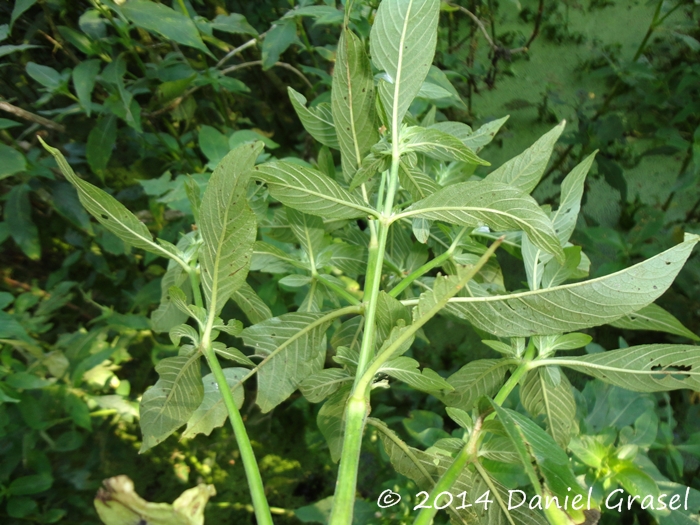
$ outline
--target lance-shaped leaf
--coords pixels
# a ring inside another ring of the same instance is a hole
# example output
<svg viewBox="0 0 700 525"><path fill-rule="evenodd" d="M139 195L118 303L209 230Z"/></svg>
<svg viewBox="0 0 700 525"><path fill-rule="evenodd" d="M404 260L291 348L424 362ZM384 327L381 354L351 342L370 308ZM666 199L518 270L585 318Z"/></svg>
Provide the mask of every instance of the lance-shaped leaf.
<svg viewBox="0 0 700 525"><path fill-rule="evenodd" d="M325 244L324 240L325 230L322 219L317 216L305 214L292 208L287 211L287 215L290 227L292 231L308 256L310 265L312 269L316 269L318 257Z"/></svg>
<svg viewBox="0 0 700 525"><path fill-rule="evenodd" d="M508 120L509 116L507 116L486 123L462 140L465 145L477 153L492 141L496 134L503 125Z"/></svg>
<svg viewBox="0 0 700 525"><path fill-rule="evenodd" d="M566 122L562 120L560 124L544 135L529 148L519 155L513 158L488 175L485 180L504 183L515 187L526 193L531 193L539 182L545 170L550 158L555 144L564 129Z"/></svg>
<svg viewBox="0 0 700 525"><path fill-rule="evenodd" d="M478 328L501 337L523 337L566 333L609 323L640 309L656 300L671 284L700 237L688 233L684 242L648 260L616 273L587 281L540 290L503 295L490 295L484 287L472 281L462 290L461 295L452 299L445 309L450 313L468 321Z"/></svg>
<svg viewBox="0 0 700 525"><path fill-rule="evenodd" d="M452 463L452 457L436 454L431 454L409 446L399 438L397 434L386 426L382 421L372 418L368 418L368 423L379 431L379 436L391 463L396 471L415 482L419 489L430 491ZM452 523L463 525L477 523L477 515L474 507L459 508L462 503L461 498L454 498L453 503L447 507ZM450 491L455 495L465 491L469 496L473 496L473 475L470 469L463 469Z"/></svg>
<svg viewBox="0 0 700 525"><path fill-rule="evenodd" d="M148 228L122 204L113 197L90 183L79 178L74 172L60 151L49 146L39 137L45 149L52 154L66 179L77 189L80 202L90 214L94 216L102 225L126 243L130 245L158 255L174 259L182 266L187 266L178 256L178 251L172 244L162 240L155 242Z"/></svg>
<svg viewBox="0 0 700 525"><path fill-rule="evenodd" d="M298 388L300 383L323 368L326 351L326 338L325 333L332 319L322 320L325 314L296 312L282 315L244 329L240 336L247 345L255 348L255 354L266 358L259 366L257 403L263 412L268 412L285 400Z"/></svg>
<svg viewBox="0 0 700 525"><path fill-rule="evenodd" d="M472 227L486 225L495 231L523 230L527 233L533 244L554 255L563 262L565 258L551 222L533 198L517 189L501 183L480 181L459 183L442 189L422 200L415 203L403 212L393 218L412 217L419 217Z"/></svg>
<svg viewBox="0 0 700 525"><path fill-rule="evenodd" d="M553 438L527 417L512 410L502 408L493 403L494 408L504 428L511 439L534 486L539 488L540 480L544 481L546 488L542 487L542 496L545 501L547 492L551 492L561 504L567 496L571 499L580 495L579 502L587 497L586 491L579 485L571 468L571 463L566 452L559 447ZM582 510L575 510L572 506L566 510L572 524L582 524L587 520L587 516ZM532 465L533 458L536 466L536 472ZM543 507L547 505L543 501Z"/></svg>
<svg viewBox="0 0 700 525"><path fill-rule="evenodd" d="M196 352L189 356L180 356L162 359L156 366L156 371L159 375L159 379L156 384L145 392L140 403L140 423L143 435L143 440L140 452L144 452L163 441L176 430L187 422L193 413L201 403L203 396L203 387L200 368L200 354Z"/></svg>
<svg viewBox="0 0 700 525"><path fill-rule="evenodd" d="M339 368L329 368L320 371L304 380L299 386L300 391L309 402L318 403L337 391L340 387L354 379L345 369Z"/></svg>
<svg viewBox="0 0 700 525"><path fill-rule="evenodd" d="M568 445L573 427L576 410L576 405L571 386L565 375L561 374L559 383L554 385L544 370L535 370L528 374L520 389L520 400L527 411L533 416L544 415L548 431L558 445L565 449Z"/></svg>
<svg viewBox="0 0 700 525"><path fill-rule="evenodd" d="M687 388L700 392L700 347L687 345L651 344L577 357L551 358L544 361L546 363L565 366L597 378L605 382L636 392L649 392L668 391Z"/></svg>
<svg viewBox="0 0 700 525"><path fill-rule="evenodd" d="M349 385L339 390L328 399L321 408L317 416L317 426L327 441L332 461L337 462L339 461L342 449L345 408L351 391Z"/></svg>
<svg viewBox="0 0 700 525"><path fill-rule="evenodd" d="M172 303L169 291L171 287L177 287L181 289L185 295L185 300L188 305L192 298L192 293L191 284L188 278L188 273L178 264L174 261L170 260L166 271L161 280L161 301L159 306L151 315L151 321L152 329L156 332L167 332L175 326L184 323L187 319L188 315L180 311L180 309ZM183 252L189 248L194 240L195 232L191 232L182 237L177 244L177 248Z"/></svg>
<svg viewBox="0 0 700 525"><path fill-rule="evenodd" d="M292 88L288 86L288 93L293 106L302 124L308 133L316 140L322 144L335 149L339 148L338 140L332 114L330 105L327 103L321 103L312 108L306 108L307 99Z"/></svg>
<svg viewBox="0 0 700 525"><path fill-rule="evenodd" d="M343 172L346 180L350 180L360 166L371 147L379 140L379 126L375 108L374 83L371 67L362 42L352 31L343 28L338 44L332 84L331 103L333 119L336 123L337 140L340 148Z"/></svg>
<svg viewBox="0 0 700 525"><path fill-rule="evenodd" d="M481 397L494 395L503 384L506 372L514 368L513 364L503 360L486 359L472 361L450 376L447 380L454 390L439 397L447 406L459 408L466 411L471 410L475 402Z"/></svg>
<svg viewBox="0 0 700 525"><path fill-rule="evenodd" d="M225 423L228 413L224 401L213 373L202 377L203 389L203 395L202 402L189 419L186 429L181 438L191 438L201 433L208 436L213 429L221 426ZM227 383L232 392L235 404L240 409L244 400L244 390L237 387L243 377L247 375L250 370L243 368L224 368L223 372Z"/></svg>
<svg viewBox="0 0 700 525"><path fill-rule="evenodd" d="M388 375L399 380L420 391L431 393L441 393L451 391L455 389L443 378L431 369L425 368L421 371L419 368L419 363L414 359L405 356L401 356L388 361L379 369L378 373Z"/></svg>
<svg viewBox="0 0 700 525"><path fill-rule="evenodd" d="M563 246L567 242L568 242L575 228L580 208L581 200L584 188L584 182L597 153L597 150L571 170L562 182L559 207L551 216L557 234Z"/></svg>
<svg viewBox="0 0 700 525"><path fill-rule="evenodd" d="M286 252L277 247L261 241L257 241L254 245L253 250L253 256L250 269L253 271L262 271L272 273L282 273L284 274L291 273L295 267L308 270L307 266L296 259Z"/></svg>
<svg viewBox="0 0 700 525"><path fill-rule="evenodd" d="M539 289L541 282L544 288L558 285L570 278L580 276L579 274L587 275L587 271L582 272L589 260L580 252L580 248L574 247L565 248L567 262L562 265L557 262L551 263L551 256L533 245L525 234L522 240L522 253L528 277L528 282L531 289ZM552 213L551 220L558 238L562 246L566 246L574 230L579 212L585 179L595 157L597 150L581 162L568 174L562 183L559 208ZM572 250L579 250L578 262L575 262L576 255Z"/></svg>
<svg viewBox="0 0 700 525"><path fill-rule="evenodd" d="M349 187L350 191L353 191L368 181L378 173L387 170L390 165L390 158L383 156L376 156L374 153L370 153L363 159L361 167L356 171Z"/></svg>
<svg viewBox="0 0 700 525"><path fill-rule="evenodd" d="M441 189L441 186L429 176L419 170L415 167L409 166L404 160L400 160L399 179L402 187L406 189L410 192L413 199L417 201L425 198Z"/></svg>
<svg viewBox="0 0 700 525"><path fill-rule="evenodd" d="M439 0L387 0L380 3L370 35L370 50L373 64L386 75L386 80L380 80L380 97L390 117L392 128L400 125L411 103L420 90L432 63L436 45L440 3ZM391 129L396 134L399 129Z"/></svg>
<svg viewBox="0 0 700 525"><path fill-rule="evenodd" d="M376 327L376 345L381 346L391 333L396 326L406 326L411 324L411 314L408 308L399 301L389 295L385 291L380 291L377 300Z"/></svg>
<svg viewBox="0 0 700 525"><path fill-rule="evenodd" d="M246 196L251 169L264 146L262 142L240 145L223 158L212 174L202 199L199 228L204 242L200 250L201 278L204 291L211 313L217 314L229 298L245 281L250 266L257 229L255 216L247 202Z"/></svg>
<svg viewBox="0 0 700 525"><path fill-rule="evenodd" d="M402 146L407 151L413 151L422 153L429 157L446 162L453 161L459 161L471 164L486 165L491 165L486 161L481 159L471 150L455 137L438 129L430 128L408 127L402 135Z"/></svg>
<svg viewBox="0 0 700 525"><path fill-rule="evenodd" d="M269 308L257 294L253 288L245 282L232 296L231 298L238 306L248 318L252 324L257 324L272 317L272 313Z"/></svg>
<svg viewBox="0 0 700 525"><path fill-rule="evenodd" d="M674 316L656 304L651 304L637 311L626 315L610 324L618 328L633 330L651 330L669 333L686 337L695 341L699 341L700 337L688 329Z"/></svg>
<svg viewBox="0 0 700 525"><path fill-rule="evenodd" d="M349 193L338 184L318 171L287 161L274 161L255 167L254 176L267 184L272 196L287 206L298 210L325 218L344 219L362 218L371 215L377 215L376 211L368 207L357 197Z"/></svg>

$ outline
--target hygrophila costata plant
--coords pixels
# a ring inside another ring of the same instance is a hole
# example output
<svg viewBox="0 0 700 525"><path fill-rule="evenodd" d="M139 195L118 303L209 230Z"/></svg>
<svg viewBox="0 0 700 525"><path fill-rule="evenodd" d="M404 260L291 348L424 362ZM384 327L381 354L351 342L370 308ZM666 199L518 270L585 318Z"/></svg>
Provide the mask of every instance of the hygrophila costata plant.
<svg viewBox="0 0 700 525"><path fill-rule="evenodd" d="M693 345L647 345L576 357L560 357L555 354L585 346L591 338L577 331L606 323L629 328L658 329L688 336L678 321L652 303L669 287L700 237L691 235L671 249L623 271L596 279L565 284L588 275L589 259L569 241L579 212L584 180L594 158L588 157L563 180L559 208L541 206L529 195L537 185L565 123L556 126L530 148L481 179L473 176L476 166L489 164L476 156L506 120L496 120L475 131L459 122L436 122L434 108L419 120L409 110L418 94L444 89L428 79L435 50L440 0L383 0L377 10L368 46L344 24L337 50L331 100L308 108L304 97L290 89L291 98L304 127L323 145L315 168L299 160L275 160L256 165L264 145L249 143L230 152L215 169L201 198L195 184L187 188L197 226L176 245L153 239L146 226L109 195L77 177L57 150L49 148L90 214L130 245L172 260L163 280L162 304L152 317L155 331L168 330L180 353L158 363L159 382L144 394L141 404L142 450L152 448L186 423L185 437L209 432L230 417L247 475L258 523L272 524L263 484L239 409L243 400L243 382L257 375L257 405L267 413L299 389L313 403L324 402L317 420L339 469L330 524L351 524L363 433L368 425L375 427L395 468L431 494L414 523L424 525L434 519L436 495L461 494L445 507L454 523L563 524L597 523L596 501L591 509L523 506L510 510L493 464L519 462L539 498L587 496L588 488L574 475L566 448L576 428L574 392L562 368L572 369L630 390L647 392L700 387L700 351ZM427 452L411 448L383 423L370 417L372 389L388 377L439 398L463 430L462 437L444 440ZM471 361L447 379L405 355L425 323L443 313L470 323L502 358ZM279 283L302 290L305 296L298 311L275 317L245 280L252 263L254 270L285 275ZM523 257L529 290L507 291L495 253L499 245ZM253 325L218 317L227 300L236 301ZM238 336L255 351L249 356L216 340L221 332ZM520 402L528 414L500 407L517 386ZM282 229L288 252L266 240ZM337 367L324 368L332 326L331 346ZM337 171L330 149L340 150L341 169ZM470 505L482 494L491 505ZM202 358L212 373L202 376ZM635 485L616 478L631 493ZM222 368L219 358L236 364ZM532 421L541 416L545 429ZM359 294L351 283L363 284Z"/></svg>

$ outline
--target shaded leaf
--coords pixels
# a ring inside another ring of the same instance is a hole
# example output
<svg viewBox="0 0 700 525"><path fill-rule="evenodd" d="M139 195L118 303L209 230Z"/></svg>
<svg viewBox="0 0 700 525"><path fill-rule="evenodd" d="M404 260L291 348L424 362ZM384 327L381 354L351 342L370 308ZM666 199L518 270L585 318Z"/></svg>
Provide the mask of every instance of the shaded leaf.
<svg viewBox="0 0 700 525"><path fill-rule="evenodd" d="M403 1L391 0L380 3L370 34L370 47L373 64L387 75L379 84L380 97L391 118L391 125L394 133L398 133L398 129L408 108L420 89L430 69L435 51L440 4L439 0L419 0Z"/></svg>
<svg viewBox="0 0 700 525"><path fill-rule="evenodd" d="M504 295L490 295L483 286L473 282L468 283L462 293L448 304L446 311L468 321L478 328L502 337L524 337L534 335L559 334L609 323L640 309L656 300L671 284L700 237L688 234L684 242L648 260L616 273L587 281L540 290Z"/></svg>
<svg viewBox="0 0 700 525"><path fill-rule="evenodd" d="M513 158L488 175L485 180L504 183L517 188L526 193L531 193L537 185L543 175L552 153L555 144L564 129L566 122L562 122L539 139L529 148L519 155Z"/></svg>
<svg viewBox="0 0 700 525"><path fill-rule="evenodd" d="M375 107L374 82L370 64L362 42L352 31L343 28L338 45L332 83L331 104L333 119L336 123L337 140L341 153L341 160L345 179L349 180L361 166L370 149L379 140L379 124ZM367 179L355 183L356 188L375 174L368 171Z"/></svg>
<svg viewBox="0 0 700 525"><path fill-rule="evenodd" d="M551 222L533 199L515 188L499 183L481 181L483 182L463 182L444 188L417 202L395 217L419 217L467 226L476 227L485 224L495 231L521 230L526 232L535 245L563 260L563 253Z"/></svg>
<svg viewBox="0 0 700 525"><path fill-rule="evenodd" d="M200 249L201 273L202 286L210 309L210 315L217 314L235 291L245 282L250 265L257 229L255 216L248 204L246 197L251 170L257 157L265 146L260 142L240 146L228 154L219 164L213 173L202 198L199 229L204 242Z"/></svg>
<svg viewBox="0 0 700 525"><path fill-rule="evenodd" d="M302 381L321 370L325 361L326 347L326 332L331 320L321 320L325 315L318 313L304 313L298 312L285 314L244 329L240 336L246 344L255 349L255 355L266 358L259 366L257 403L263 412L268 412L285 400L297 389Z"/></svg>
<svg viewBox="0 0 700 525"><path fill-rule="evenodd" d="M201 38L195 23L187 16L180 12L161 4L147 0L130 0L119 7L124 16L139 27L151 31L180 44L192 47L211 55Z"/></svg>
<svg viewBox="0 0 700 525"><path fill-rule="evenodd" d="M306 107L307 100L304 96L293 89L292 87L288 87L288 93L293 106L302 124L308 133L316 140L322 144L335 149L339 148L338 140L331 110L330 104L326 103L322 103L310 108Z"/></svg>
<svg viewBox="0 0 700 525"><path fill-rule="evenodd" d="M144 393L140 405L140 424L143 435L143 440L140 451L142 453L162 442L176 430L187 422L201 403L204 394L200 368L200 354L196 352L189 356L180 356L162 359L155 367L160 377L156 384Z"/></svg>
<svg viewBox="0 0 700 525"><path fill-rule="evenodd" d="M273 197L287 206L324 218L346 219L366 217L368 215L376 215L375 211L367 207L363 201L349 193L334 181L316 170L308 168L286 161L274 161L256 166L254 176L264 181L267 185Z"/></svg>
<svg viewBox="0 0 700 525"><path fill-rule="evenodd" d="M201 403L187 422L187 427L182 435L182 439L191 438L199 434L209 435L214 428L221 427L226 421L228 414L224 401L213 373L210 373L202 378L203 388L203 397ZM238 387L243 377L247 375L249 370L242 368L224 368L223 372L227 383L232 392L235 404L240 409L244 400L244 390Z"/></svg>

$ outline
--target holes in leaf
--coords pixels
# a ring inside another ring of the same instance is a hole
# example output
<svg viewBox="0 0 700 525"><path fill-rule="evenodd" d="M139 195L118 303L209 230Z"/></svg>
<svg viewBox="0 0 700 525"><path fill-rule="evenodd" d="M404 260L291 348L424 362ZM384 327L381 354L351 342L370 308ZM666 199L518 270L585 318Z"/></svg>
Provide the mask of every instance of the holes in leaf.
<svg viewBox="0 0 700 525"><path fill-rule="evenodd" d="M101 214L101 216L104 220L108 220L109 218L109 216L105 214Z"/></svg>

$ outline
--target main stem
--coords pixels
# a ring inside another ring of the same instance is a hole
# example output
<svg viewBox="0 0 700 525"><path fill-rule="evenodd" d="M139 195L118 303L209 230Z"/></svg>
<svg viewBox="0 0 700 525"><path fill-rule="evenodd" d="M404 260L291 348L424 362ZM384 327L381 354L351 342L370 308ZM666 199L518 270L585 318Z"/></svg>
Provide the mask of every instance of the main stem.
<svg viewBox="0 0 700 525"><path fill-rule="evenodd" d="M239 449L254 507L256 519L259 525L273 525L272 517L255 455L239 410L235 403L232 393L215 352L211 344L211 331L213 322L213 312L209 312L209 320L202 334L202 347L203 353L213 374L227 410ZM203 307L199 276L193 264L189 273L192 286L195 303L198 307Z"/></svg>
<svg viewBox="0 0 700 525"><path fill-rule="evenodd" d="M358 384L374 355L377 303L379 293L391 215L398 184L398 173L400 157L398 149L399 138L395 127L393 159L386 190L386 198L383 203L378 202L378 208L383 205L382 214L378 224L377 235L372 235L369 246L368 269L366 276L364 301L366 305L365 326L353 391L346 405L343 443L332 511L328 525L349 525L352 521L363 432L370 409L369 396L369 389Z"/></svg>

